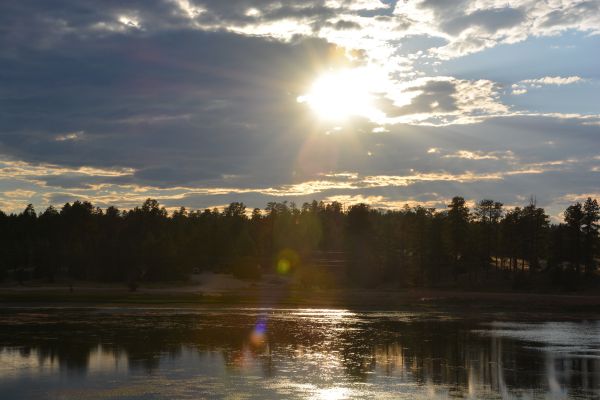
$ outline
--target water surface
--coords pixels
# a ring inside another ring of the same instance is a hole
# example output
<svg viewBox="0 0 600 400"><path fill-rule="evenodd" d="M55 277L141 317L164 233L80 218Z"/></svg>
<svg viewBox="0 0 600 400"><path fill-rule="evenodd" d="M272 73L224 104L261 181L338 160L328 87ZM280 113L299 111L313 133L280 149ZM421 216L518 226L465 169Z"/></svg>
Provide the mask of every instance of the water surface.
<svg viewBox="0 0 600 400"><path fill-rule="evenodd" d="M477 318L442 312L354 312L343 310L229 308L225 309L140 309L104 308L100 309L6 309L0 313L0 398L5 399L264 399L445 399L458 398L481 399L581 399L600 398L600 321L559 321L518 322L491 316Z"/></svg>

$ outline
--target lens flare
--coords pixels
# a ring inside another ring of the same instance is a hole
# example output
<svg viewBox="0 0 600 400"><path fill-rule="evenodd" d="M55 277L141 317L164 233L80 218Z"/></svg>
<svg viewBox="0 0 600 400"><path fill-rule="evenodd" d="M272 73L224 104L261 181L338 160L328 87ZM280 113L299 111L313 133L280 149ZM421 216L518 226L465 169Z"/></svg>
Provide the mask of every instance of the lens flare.
<svg viewBox="0 0 600 400"><path fill-rule="evenodd" d="M300 258L297 252L291 249L287 248L280 251L277 256L275 260L275 268L276 272L280 275L288 275L294 271L298 267L300 263Z"/></svg>
<svg viewBox="0 0 600 400"><path fill-rule="evenodd" d="M289 273L291 266L291 265L290 261L284 258L282 258L278 260L277 265L277 272L281 275L285 275Z"/></svg>
<svg viewBox="0 0 600 400"><path fill-rule="evenodd" d="M267 327L266 322L263 318L256 323L255 327L250 336L250 342L254 347L259 347L265 344L266 338L266 333Z"/></svg>

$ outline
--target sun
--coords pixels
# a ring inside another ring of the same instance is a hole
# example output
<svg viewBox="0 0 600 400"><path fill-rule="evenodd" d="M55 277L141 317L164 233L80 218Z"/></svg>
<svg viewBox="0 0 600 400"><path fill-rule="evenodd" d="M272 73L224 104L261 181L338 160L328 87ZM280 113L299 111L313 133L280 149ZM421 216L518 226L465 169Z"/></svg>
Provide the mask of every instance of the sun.
<svg viewBox="0 0 600 400"><path fill-rule="evenodd" d="M358 69L348 69L350 70L332 71L324 74L316 79L306 94L298 97L298 102L307 104L321 119L338 122L346 120L354 116L362 116L371 119L377 114L372 86L371 78L366 70Z"/></svg>

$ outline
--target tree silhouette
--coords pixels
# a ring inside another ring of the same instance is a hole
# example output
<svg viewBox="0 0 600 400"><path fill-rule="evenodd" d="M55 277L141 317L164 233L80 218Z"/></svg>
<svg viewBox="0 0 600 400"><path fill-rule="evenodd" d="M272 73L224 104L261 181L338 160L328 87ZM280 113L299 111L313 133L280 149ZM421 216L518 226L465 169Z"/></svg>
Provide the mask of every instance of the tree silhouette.
<svg viewBox="0 0 600 400"><path fill-rule="evenodd" d="M453 198L451 202L448 206L447 219L447 226L446 239L453 265L454 276L457 277L459 273L464 271L466 267L466 257L467 252L469 220L470 214L465 202L464 198L458 196Z"/></svg>
<svg viewBox="0 0 600 400"><path fill-rule="evenodd" d="M585 265L586 272L589 276L596 270L596 262L595 257L598 246L598 236L599 227L598 222L600 219L600 207L596 199L593 199L588 197L585 202L583 208L584 215L582 220L583 242L583 258Z"/></svg>
<svg viewBox="0 0 600 400"><path fill-rule="evenodd" d="M474 215L475 221L479 222L482 232L484 250L483 252L484 256L482 262L483 267L488 267L493 253L498 254L498 237L499 233L498 231L499 223L503 213L503 204L489 199L485 199L476 204L474 211ZM498 267L498 257L496 257L496 267Z"/></svg>
<svg viewBox="0 0 600 400"><path fill-rule="evenodd" d="M566 209L564 213L564 219L566 224L569 229L569 259L576 269L578 275L580 271L581 256L582 238L582 227L584 215L581 203L577 202Z"/></svg>
<svg viewBox="0 0 600 400"><path fill-rule="evenodd" d="M51 206L38 215L31 204L20 213L8 215L0 211L0 279L11 278L24 285L30 278L50 282L60 279L123 282L134 288L141 282L164 281L185 279L193 271L217 271L233 273L242 278L256 279L263 274L275 273L282 256L294 261L288 276L301 276L304 284L323 285L335 277L337 285L374 286L380 285L403 286L469 285L478 288L484 283L502 285L504 281L514 282L515 287L525 288L547 279L561 289L575 289L584 271L587 276L586 285L597 281L600 209L597 200L590 199L568 206L564 213L565 224L550 225L548 215L533 201L525 206L505 210L501 203L488 199L477 202L471 214L464 198L455 196L443 211L416 205L398 210L376 210L365 204L350 205L346 210L339 202L307 202L299 208L292 202L269 202L263 212L257 208L248 215L246 206L240 202L233 202L222 209L190 210L182 207L170 214L155 199L148 199L140 206L124 212L112 206L103 210L86 201L67 202L59 210Z"/></svg>

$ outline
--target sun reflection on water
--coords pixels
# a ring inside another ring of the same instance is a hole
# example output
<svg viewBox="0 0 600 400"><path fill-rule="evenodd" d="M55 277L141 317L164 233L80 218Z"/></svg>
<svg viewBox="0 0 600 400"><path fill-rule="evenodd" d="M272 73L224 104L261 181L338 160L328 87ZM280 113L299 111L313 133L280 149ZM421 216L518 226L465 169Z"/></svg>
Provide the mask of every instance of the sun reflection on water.
<svg viewBox="0 0 600 400"><path fill-rule="evenodd" d="M37 398L26 383L36 378L40 391L55 389L56 398L101 398L117 392L125 399L138 400L150 397L171 398L352 399L441 399L458 398L481 399L581 399L600 394L600 359L594 357L600 352L596 337L600 326L592 323L504 324L486 325L422 313L419 319L413 313L391 312L358 312L334 309L281 309L264 307L211 310L185 314L167 310L119 315L115 313L49 317L46 325L36 325L38 335L27 335L15 317L15 325L0 336L5 347L0 347L0 392L3 398ZM51 327L62 327L61 321L70 318L75 336ZM155 332L142 343L139 335ZM528 332L536 332L536 349ZM30 395L11 397L10 392ZM86 394L80 387L84 382Z"/></svg>
<svg viewBox="0 0 600 400"><path fill-rule="evenodd" d="M318 390L316 394L315 398L321 400L338 400L347 399L351 396L351 391L346 388L334 387L336 388L322 389Z"/></svg>

